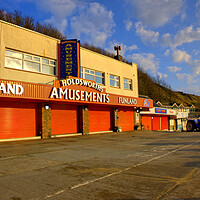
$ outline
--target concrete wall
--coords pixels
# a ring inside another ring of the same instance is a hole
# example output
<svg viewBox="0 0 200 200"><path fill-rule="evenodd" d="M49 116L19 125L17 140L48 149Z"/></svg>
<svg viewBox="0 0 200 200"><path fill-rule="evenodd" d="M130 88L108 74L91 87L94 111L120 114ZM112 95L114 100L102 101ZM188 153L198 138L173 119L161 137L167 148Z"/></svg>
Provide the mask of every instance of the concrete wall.
<svg viewBox="0 0 200 200"><path fill-rule="evenodd" d="M114 59L97 53L83 48L81 48L81 66L90 69L96 70L101 72L105 72L105 86L106 90L108 93L125 95L127 96L131 96L138 97L138 84L137 69L137 65L133 63L130 65ZM120 88L110 87L110 74L120 76ZM127 78L132 80L132 90L128 90L124 89L124 85L123 78Z"/></svg>
<svg viewBox="0 0 200 200"><path fill-rule="evenodd" d="M24 53L29 53L33 55L38 56L49 59L57 60L57 45L59 40L28 30L2 21L0 21L0 78L3 79L31 82L38 83L48 83L58 78L52 75L42 74L40 73L21 70L8 68L4 67L5 65L5 49L15 50Z"/></svg>

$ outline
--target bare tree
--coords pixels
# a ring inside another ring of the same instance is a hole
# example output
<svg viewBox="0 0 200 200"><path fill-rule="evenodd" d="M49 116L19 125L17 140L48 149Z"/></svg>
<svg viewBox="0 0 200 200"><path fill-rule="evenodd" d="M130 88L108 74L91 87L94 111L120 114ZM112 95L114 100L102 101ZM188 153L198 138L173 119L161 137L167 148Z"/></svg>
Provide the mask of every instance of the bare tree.
<svg viewBox="0 0 200 200"><path fill-rule="evenodd" d="M14 10L14 13L11 14L12 16L13 23L19 26L22 26L23 28L24 24L24 16L23 18L22 13L23 12Z"/></svg>
<svg viewBox="0 0 200 200"><path fill-rule="evenodd" d="M32 17L26 16L24 19L24 28L30 29L31 30L35 30L35 26L34 19Z"/></svg>
<svg viewBox="0 0 200 200"><path fill-rule="evenodd" d="M3 12L6 12L2 9L0 9L0 20L5 20L5 13Z"/></svg>

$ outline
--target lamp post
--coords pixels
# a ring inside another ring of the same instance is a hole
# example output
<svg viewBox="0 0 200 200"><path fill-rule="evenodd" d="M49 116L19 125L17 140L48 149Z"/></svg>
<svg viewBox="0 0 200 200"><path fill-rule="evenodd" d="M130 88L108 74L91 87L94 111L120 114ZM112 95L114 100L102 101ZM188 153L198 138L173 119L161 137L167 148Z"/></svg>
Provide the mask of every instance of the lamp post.
<svg viewBox="0 0 200 200"><path fill-rule="evenodd" d="M119 45L115 46L114 45L114 50L118 52L117 53L116 59L119 60L120 60L119 50L121 50L121 46L117 46Z"/></svg>

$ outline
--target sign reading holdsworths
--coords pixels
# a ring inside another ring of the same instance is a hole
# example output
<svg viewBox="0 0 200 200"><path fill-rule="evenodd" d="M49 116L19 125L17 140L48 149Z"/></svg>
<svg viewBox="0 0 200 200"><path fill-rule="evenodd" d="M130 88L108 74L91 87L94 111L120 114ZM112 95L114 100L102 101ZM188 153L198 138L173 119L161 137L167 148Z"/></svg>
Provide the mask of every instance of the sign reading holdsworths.
<svg viewBox="0 0 200 200"><path fill-rule="evenodd" d="M80 45L78 40L74 39L72 40L62 40L59 47L59 79L66 79L66 77L71 76L75 77L79 77L80 71Z"/></svg>
<svg viewBox="0 0 200 200"><path fill-rule="evenodd" d="M76 89L64 88L58 87L60 88L53 87L50 96L51 99L55 98L56 99L63 99L79 101L86 101L104 103L109 103L110 101L109 94L103 93L103 88L95 82L94 82L87 80L75 78L69 78L71 79L61 80L60 82L61 86L65 86L78 85L83 86L97 90L99 92L92 92Z"/></svg>
<svg viewBox="0 0 200 200"><path fill-rule="evenodd" d="M61 80L60 82L62 87L63 86L78 85L84 86L95 89L96 90L100 92L104 91L103 90L102 86L93 81L81 79L75 78L69 78L71 79Z"/></svg>

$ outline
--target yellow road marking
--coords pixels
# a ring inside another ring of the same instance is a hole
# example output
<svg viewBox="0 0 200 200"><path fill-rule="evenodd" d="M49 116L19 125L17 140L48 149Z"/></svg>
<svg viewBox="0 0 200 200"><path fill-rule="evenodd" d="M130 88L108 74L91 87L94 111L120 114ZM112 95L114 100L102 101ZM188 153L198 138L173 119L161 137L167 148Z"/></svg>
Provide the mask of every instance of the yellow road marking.
<svg viewBox="0 0 200 200"><path fill-rule="evenodd" d="M153 176L148 174L144 174L144 173L141 174L137 173L139 174L134 173L136 174L129 173L130 175L142 178L153 179L154 180L158 180L170 182L178 182L176 181L181 179L179 178L178 178L167 176Z"/></svg>
<svg viewBox="0 0 200 200"><path fill-rule="evenodd" d="M158 196L154 198L154 200L158 200L162 198L163 197L176 188L176 187L184 182L187 182L191 177L192 179L192 177L194 174L198 169L199 168L196 168L194 169L188 174L184 177L182 178L178 181L177 182L176 184L168 189L167 189L164 191Z"/></svg>

